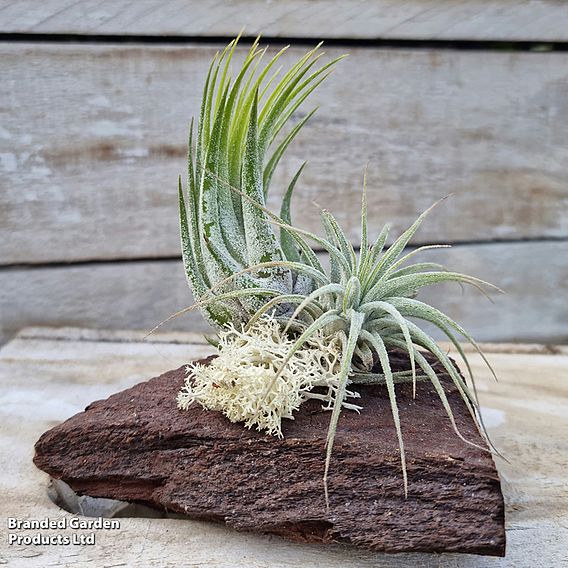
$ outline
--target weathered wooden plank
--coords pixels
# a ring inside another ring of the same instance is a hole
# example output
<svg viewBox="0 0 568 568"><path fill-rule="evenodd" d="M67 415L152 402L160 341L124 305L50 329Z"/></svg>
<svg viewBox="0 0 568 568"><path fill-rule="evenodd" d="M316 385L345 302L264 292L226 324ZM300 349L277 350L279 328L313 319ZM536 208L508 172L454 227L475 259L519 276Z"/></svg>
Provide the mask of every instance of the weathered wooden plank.
<svg viewBox="0 0 568 568"><path fill-rule="evenodd" d="M46 327L38 327L28 326L17 333L17 338L32 340L45 339L67 341L96 342L131 343L163 343L197 345L209 346L203 333L192 331L164 331L160 329L149 335L146 331L131 329L107 329L83 328L70 326ZM547 348L552 348L556 350L564 350L564 346L555 345L550 346L535 344L522 344L524 349L530 349L530 353L543 354L553 353ZM512 352L513 344L497 344L491 343L487 346L499 346L508 352ZM566 348L568 355L568 346Z"/></svg>
<svg viewBox="0 0 568 568"><path fill-rule="evenodd" d="M149 330L168 316L192 302L180 261L146 261L123 263L97 263L67 267L0 270L0 294L1 330L6 337L27 325L64 325L116 329L135 328ZM463 293L455 286L424 289L423 297L462 323L477 339L485 341L528 341L562 343L568 341L568 305L565 300L568 294L568 243L551 243L464 245L424 253L423 257L444 263L449 268L469 273L492 282L507 291L506 295L494 297L494 304L490 303L474 289L466 288ZM208 326L195 311L173 320L165 329L208 331Z"/></svg>
<svg viewBox="0 0 568 568"><path fill-rule="evenodd" d="M183 557L185 564L205 567L258 568L269 566L293 566L343 568L392 568L412 565L418 568L490 568L512 566L543 568L562 565L567 537L568 503L566 472L568 426L564 404L567 395L568 359L566 355L527 355L496 353L489 357L499 376L499 383L494 383L479 357L471 356L485 418L492 439L510 462L497 461L506 500L508 553L505 559L450 555L384 555L287 543L279 539L238 533L210 523L138 518L120 519L121 531L96 531L96 545L77 548L58 546L7 546L5 533L0 558L10 565L31 567L66 566L71 562L79 568L99 565L104 558L111 565L131 565L142 558L145 566L176 566ZM71 515L54 506L46 496L46 477L32 465L33 444L42 432L82 409L94 398L102 398L202 354L191 345L161 344L157 346L166 357L156 354L156 344L113 342L102 333L101 341L66 341L58 331L57 338L16 339L0 351L0 420L4 426L0 432L0 455L2 459L0 482L3 498L0 504L2 517L70 519Z"/></svg>
<svg viewBox="0 0 568 568"><path fill-rule="evenodd" d="M114 2L59 0L45 1L39 4L31 0L12 1L2 0L0 4L1 31L15 33L50 33L120 35L185 36L233 36L243 25L249 35L261 33L268 36L287 37L322 37L368 39L477 40L567 41L568 37L568 12L563 2L512 0L468 0L457 3L450 0L413 0L402 3L396 0L361 1L357 2L290 0L283 2L268 2L264 0L233 0L228 2L172 0L166 3L155 0L123 0Z"/></svg>
<svg viewBox="0 0 568 568"><path fill-rule="evenodd" d="M568 237L568 188L566 182L568 131L565 85L568 81L568 58L562 53L499 53L350 49L350 56L314 97L321 109L294 144L275 177L273 206L304 157L310 161L296 195L296 220L300 226L315 229L319 224L314 200L334 211L354 242L358 241L358 216L363 166L369 162L369 195L372 235L388 220L398 232L440 196L455 192L431 217L417 236L419 242ZM2 207L0 211L0 263L35 263L92 259L161 257L179 254L175 177L185 169L186 121L197 110L203 76L216 47L154 47L1 45L0 50L1 97L3 113L0 141ZM329 49L330 57L344 50Z"/></svg>

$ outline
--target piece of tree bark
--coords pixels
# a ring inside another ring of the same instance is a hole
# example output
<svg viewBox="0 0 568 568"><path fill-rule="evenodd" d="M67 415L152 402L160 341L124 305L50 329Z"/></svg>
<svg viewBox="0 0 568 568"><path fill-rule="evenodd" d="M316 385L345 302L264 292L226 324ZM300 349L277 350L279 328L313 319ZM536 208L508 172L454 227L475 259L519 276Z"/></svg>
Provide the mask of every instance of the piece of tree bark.
<svg viewBox="0 0 568 568"><path fill-rule="evenodd" d="M54 478L65 481L79 494L138 502L185 514L195 519L221 521L236 529L276 534L297 541L326 543L343 542L385 552L459 552L503 556L505 548L504 507L498 475L490 454L463 442L455 433L431 384L419 381L415 400L410 384L396 386L408 471L408 498L404 496L399 450L386 389L381 386L360 386L362 413L343 410L334 445L329 480L330 509L326 510L322 480L325 456L324 444L330 417L314 399L303 404L293 420L284 420L282 440L231 423L222 415L194 405L187 411L178 411L175 399L186 375L183 367L89 405L85 410L44 434L36 444L35 464ZM443 381L459 430L467 440L486 447L455 387L446 376ZM393 370L407 368L407 362L400 360L393 363Z"/></svg>

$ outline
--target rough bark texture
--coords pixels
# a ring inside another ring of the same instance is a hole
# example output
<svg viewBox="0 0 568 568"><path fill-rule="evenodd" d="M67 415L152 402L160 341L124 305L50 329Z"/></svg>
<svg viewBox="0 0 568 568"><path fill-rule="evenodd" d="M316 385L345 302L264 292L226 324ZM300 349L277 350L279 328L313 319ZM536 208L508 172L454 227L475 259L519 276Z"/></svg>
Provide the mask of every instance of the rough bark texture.
<svg viewBox="0 0 568 568"><path fill-rule="evenodd" d="M324 446L330 415L315 401L307 401L292 421L285 420L284 439L273 438L231 423L219 413L202 410L197 404L184 413L176 408L175 397L184 380L185 369L179 368L88 406L86 410L44 434L36 444L35 464L54 478L65 480L78 494L140 502L186 514L192 518L224 522L235 529L277 534L296 541L327 543L342 542L386 552L421 551L503 555L505 549L504 508L498 475L490 454L463 443L455 434L439 400L429 383L418 383L416 400L412 399L412 385L396 386L407 459L409 485L408 498L404 497L398 445L386 389L380 386L360 387L362 412L343 411L336 437L329 479L330 509L326 511L323 489ZM459 427L465 439L486 446L455 389L448 380L443 381ZM393 368L407 368L402 359Z"/></svg>

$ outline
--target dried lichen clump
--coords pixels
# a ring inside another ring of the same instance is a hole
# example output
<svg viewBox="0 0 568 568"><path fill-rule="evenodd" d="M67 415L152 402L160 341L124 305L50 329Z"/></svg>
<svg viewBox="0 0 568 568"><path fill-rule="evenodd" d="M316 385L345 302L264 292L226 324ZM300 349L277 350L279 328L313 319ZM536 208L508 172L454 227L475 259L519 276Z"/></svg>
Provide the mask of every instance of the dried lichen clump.
<svg viewBox="0 0 568 568"><path fill-rule="evenodd" d="M236 45L236 39L213 61L207 77L197 129L196 145L193 149L193 123L190 130L187 192L179 181L180 228L184 266L196 303L178 314L198 308L221 335L221 355L210 371L196 367L197 382L187 387L180 399L183 406L194 399L223 411L230 417L280 434L279 419L289 417L310 391L310 376L321 370L308 353L321 338L330 338L342 354L334 371L334 388L328 393L331 410L324 477L326 481L336 429L351 381L386 385L398 437L405 492L407 488L405 455L395 387L398 381L430 380L457 435L461 437L440 378L422 353L426 350L433 354L455 385L472 416L481 420L470 368L458 338L465 338L481 353L473 338L447 314L415 298L422 288L445 282L469 284L483 291L494 286L472 276L450 271L435 262L410 263L416 254L445 245L423 246L406 253L406 248L432 206L389 245L389 226L382 228L374 242L369 242L366 193L364 189L361 212L361 245L358 253L329 210L320 212L325 238L292 226L289 203L303 165L285 190L279 216L265 207L273 173L287 147L314 112L307 113L287 134L282 131L294 112L327 75L337 59L316 68L321 55L316 48L303 55L281 78L273 67L285 51L281 50L262 69L259 65L265 53L255 41L233 81L228 68ZM417 323L421 320L434 325L452 342L467 368L471 384L466 384L454 362ZM407 351L411 369L400 374L391 371L389 353L394 349ZM278 324L282 350L272 352L274 335L261 336L259 322L268 315L272 316L271 331ZM269 372L247 362L247 348L257 344L259 361L270 361ZM324 268L316 249L329 254L329 268ZM297 377L294 370L305 357L304 377ZM222 385L222 393L214 393L215 385ZM284 397L275 395L289 389Z"/></svg>
<svg viewBox="0 0 568 568"><path fill-rule="evenodd" d="M206 365L195 363L187 367L188 376L184 386L177 398L179 408L185 410L196 401L208 410L222 411L232 422L243 422L248 429L254 426L273 435L282 436L281 424L282 418L293 419L293 414L306 399L314 398L327 402L329 410L339 387L338 374L341 358L341 346L337 338L324 337L321 332L315 335L288 360L282 372L278 374L294 343L274 318L267 317L258 321L245 332L231 325L226 329L219 332L218 357ZM343 402L343 406L352 409L360 409L355 405ZM348 392L347 397L359 397L358 393ZM324 392L313 392L316 387L322 387Z"/></svg>

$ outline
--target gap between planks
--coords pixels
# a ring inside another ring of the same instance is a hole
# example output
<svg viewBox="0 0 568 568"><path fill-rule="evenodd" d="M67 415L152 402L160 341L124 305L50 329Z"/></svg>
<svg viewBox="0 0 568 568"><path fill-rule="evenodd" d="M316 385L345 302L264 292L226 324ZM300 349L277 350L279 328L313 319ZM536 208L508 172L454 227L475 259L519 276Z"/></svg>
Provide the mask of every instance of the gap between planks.
<svg viewBox="0 0 568 568"><path fill-rule="evenodd" d="M234 0L230 2L207 0L189 3L185 0L170 0L166 3L159 0L101 2L97 0L52 0L40 3L30 0L9 1L0 0L1 32L16 34L66 34L80 36L109 36L134 35L140 37L182 37L217 38L234 36L243 26L247 35L253 36L259 33L280 38L317 38L329 36L336 39L359 40L395 39L402 40L528 41L548 42L568 40L568 14L564 2L533 0L405 0L375 0L371 2L346 2L338 0L288 0L284 2L267 2L260 0Z"/></svg>

